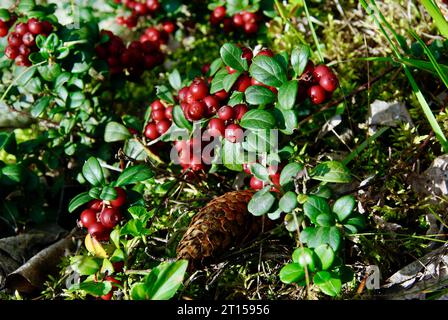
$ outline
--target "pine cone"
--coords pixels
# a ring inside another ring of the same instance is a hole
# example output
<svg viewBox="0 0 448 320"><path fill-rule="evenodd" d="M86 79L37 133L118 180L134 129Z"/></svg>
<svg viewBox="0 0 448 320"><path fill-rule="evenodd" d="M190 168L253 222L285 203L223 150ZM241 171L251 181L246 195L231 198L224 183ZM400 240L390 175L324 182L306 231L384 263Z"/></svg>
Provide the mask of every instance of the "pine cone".
<svg viewBox="0 0 448 320"><path fill-rule="evenodd" d="M209 262L213 258L222 254L232 247L240 245L254 238L260 234L262 230L262 218L253 216L246 208L254 192L250 190L229 192L211 201L194 216L186 232L177 247L177 259L188 259L195 266L203 265Z"/></svg>

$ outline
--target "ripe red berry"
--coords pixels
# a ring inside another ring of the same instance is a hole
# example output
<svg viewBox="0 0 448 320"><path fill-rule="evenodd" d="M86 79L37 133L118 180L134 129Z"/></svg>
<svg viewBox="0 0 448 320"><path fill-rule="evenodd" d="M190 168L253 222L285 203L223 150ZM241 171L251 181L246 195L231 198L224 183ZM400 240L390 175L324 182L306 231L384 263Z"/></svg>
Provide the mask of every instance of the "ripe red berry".
<svg viewBox="0 0 448 320"><path fill-rule="evenodd" d="M164 120L159 121L156 125L158 133L161 135L168 131L171 126L171 122L168 120L164 119Z"/></svg>
<svg viewBox="0 0 448 320"><path fill-rule="evenodd" d="M153 42L157 42L160 40L161 36L160 32L154 27L150 27L145 30L145 34L147 37L148 41Z"/></svg>
<svg viewBox="0 0 448 320"><path fill-rule="evenodd" d="M149 123L145 128L145 129L144 133L146 138L147 138L150 140L154 140L158 138L159 136L158 130L157 129L156 124L152 123Z"/></svg>
<svg viewBox="0 0 448 320"><path fill-rule="evenodd" d="M251 86L251 78L246 74L242 74L237 80L234 86L235 90L239 91L240 92L245 92L248 87Z"/></svg>
<svg viewBox="0 0 448 320"><path fill-rule="evenodd" d="M263 189L264 185L264 182L258 179L254 176L253 175L250 181L250 187L255 190L259 190Z"/></svg>
<svg viewBox="0 0 448 320"><path fill-rule="evenodd" d="M238 13L236 13L233 17L233 21L234 25L238 27L242 27L244 24L244 20L242 14Z"/></svg>
<svg viewBox="0 0 448 320"><path fill-rule="evenodd" d="M113 200L110 200L110 205L114 207L121 207L126 201L126 194L125 190L119 187L115 187L115 189L117 192L117 198Z"/></svg>
<svg viewBox="0 0 448 320"><path fill-rule="evenodd" d="M169 34L174 32L176 28L175 24L171 21L166 21L162 23L162 27L165 32L169 33Z"/></svg>
<svg viewBox="0 0 448 320"><path fill-rule="evenodd" d="M15 28L15 32L19 35L22 36L27 32L29 31L28 26L26 23L20 22L22 23L18 23Z"/></svg>
<svg viewBox="0 0 448 320"><path fill-rule="evenodd" d="M148 12L148 8L145 4L138 2L137 2L134 7L133 9L135 10L136 14L141 15L146 15Z"/></svg>
<svg viewBox="0 0 448 320"><path fill-rule="evenodd" d="M10 46L15 47L19 47L22 43L22 39L18 33L12 32L8 37L8 42Z"/></svg>
<svg viewBox="0 0 448 320"><path fill-rule="evenodd" d="M201 80L200 81L194 82L190 85L190 87L189 91L192 96L194 100L200 100L204 98L208 95L208 87L205 81Z"/></svg>
<svg viewBox="0 0 448 320"><path fill-rule="evenodd" d="M330 68L328 66L324 65L319 65L315 67L313 71L313 75L318 82L321 78L322 77L326 75L332 74L332 72Z"/></svg>
<svg viewBox="0 0 448 320"><path fill-rule="evenodd" d="M230 124L226 127L225 134L225 138L229 141L233 143L240 142L242 142L242 139L244 135L242 128L237 124Z"/></svg>
<svg viewBox="0 0 448 320"><path fill-rule="evenodd" d="M109 232L110 230L103 225L103 224L99 222L94 222L96 223L91 224L88 229L88 233L99 241L108 241L110 233Z"/></svg>
<svg viewBox="0 0 448 320"><path fill-rule="evenodd" d="M151 11L153 12L158 10L160 8L160 4L158 0L147 0L146 3L147 8Z"/></svg>
<svg viewBox="0 0 448 320"><path fill-rule="evenodd" d="M226 121L231 120L234 116L234 111L232 107L230 106L224 106L220 108L217 113L218 116L221 120Z"/></svg>
<svg viewBox="0 0 448 320"><path fill-rule="evenodd" d="M44 30L44 27L42 23L35 19L30 19L28 22L28 28L31 33L35 35L41 34Z"/></svg>
<svg viewBox="0 0 448 320"><path fill-rule="evenodd" d="M203 101L206 105L208 110L208 114L212 115L216 114L217 111L220 105L219 100L214 96L206 96L203 100Z"/></svg>
<svg viewBox="0 0 448 320"><path fill-rule="evenodd" d="M253 53L251 49L246 47L243 47L242 49L243 53L242 54L242 58L247 60L249 62L251 61L253 57Z"/></svg>
<svg viewBox="0 0 448 320"><path fill-rule="evenodd" d="M245 24L252 23L256 23L257 19L257 15L255 13L251 12L244 12L242 15L243 20Z"/></svg>
<svg viewBox="0 0 448 320"><path fill-rule="evenodd" d="M102 225L107 228L111 229L115 227L121 220L122 216L120 212L117 208L104 208L100 214L100 220Z"/></svg>
<svg viewBox="0 0 448 320"><path fill-rule="evenodd" d="M325 90L328 92L334 92L337 88L339 83L337 77L333 74L326 74L321 77L319 81L319 85Z"/></svg>
<svg viewBox="0 0 448 320"><path fill-rule="evenodd" d="M218 6L213 10L212 15L216 20L216 21L220 22L221 21L225 18L226 14L226 8L223 6Z"/></svg>
<svg viewBox="0 0 448 320"><path fill-rule="evenodd" d="M248 174L251 174L250 165L249 163L243 163L243 171Z"/></svg>
<svg viewBox="0 0 448 320"><path fill-rule="evenodd" d="M210 134L214 136L217 135L219 135L224 136L226 127L224 121L218 118L212 118L208 124L208 127L210 131Z"/></svg>
<svg viewBox="0 0 448 320"><path fill-rule="evenodd" d="M0 37L5 37L8 33L8 28L6 27L0 27Z"/></svg>
<svg viewBox="0 0 448 320"><path fill-rule="evenodd" d="M184 101L185 101L187 94L189 91L189 87L184 87L180 89L178 95L179 101L183 102Z"/></svg>
<svg viewBox="0 0 448 320"><path fill-rule="evenodd" d="M83 227L88 228L95 223L97 223L97 211L93 209L89 208L91 209L86 209L81 213L80 218L81 223Z"/></svg>
<svg viewBox="0 0 448 320"><path fill-rule="evenodd" d="M259 27L257 23L245 23L244 26L244 31L248 34L254 34L258 32Z"/></svg>
<svg viewBox="0 0 448 320"><path fill-rule="evenodd" d="M14 60L19 54L19 49L17 47L13 47L9 45L5 49L5 54L9 59Z"/></svg>
<svg viewBox="0 0 448 320"><path fill-rule="evenodd" d="M264 56L273 57L274 55L273 51L269 49L264 49L260 50L257 54L257 56Z"/></svg>
<svg viewBox="0 0 448 320"><path fill-rule="evenodd" d="M24 44L30 47L35 45L35 39L34 35L30 32L28 32L24 34L22 38L23 44Z"/></svg>
<svg viewBox="0 0 448 320"><path fill-rule="evenodd" d="M247 105L243 104L238 104L233 107L234 115L235 120L241 120L244 115L248 110L248 109Z"/></svg>
<svg viewBox="0 0 448 320"><path fill-rule="evenodd" d="M31 63L28 58L29 57L24 56L19 54L16 58L15 61L16 65L21 66L30 66L31 64Z"/></svg>
<svg viewBox="0 0 448 320"><path fill-rule="evenodd" d="M168 106L165 110L165 118L171 121L172 121L173 115L173 106Z"/></svg>
<svg viewBox="0 0 448 320"><path fill-rule="evenodd" d="M205 114L207 110L207 108L204 102L202 101L193 101L189 106L187 112L189 116L192 120L200 120Z"/></svg>
<svg viewBox="0 0 448 320"><path fill-rule="evenodd" d="M151 116L154 121L160 121L165 119L165 110L161 109L163 110L158 109L160 110L152 110L151 112Z"/></svg>
<svg viewBox="0 0 448 320"><path fill-rule="evenodd" d="M228 94L224 89L219 91L215 93L214 92L214 96L218 98L221 101L223 101L227 99L228 98Z"/></svg>
<svg viewBox="0 0 448 320"><path fill-rule="evenodd" d="M42 21L41 23L42 25L44 35L45 34L49 34L51 33L53 29L53 24L52 26L51 22L47 21Z"/></svg>
<svg viewBox="0 0 448 320"><path fill-rule="evenodd" d="M319 85L313 85L315 86L311 86L308 90L308 96L309 96L312 103L318 105L316 104L320 104L324 102L326 98L326 94L324 89Z"/></svg>

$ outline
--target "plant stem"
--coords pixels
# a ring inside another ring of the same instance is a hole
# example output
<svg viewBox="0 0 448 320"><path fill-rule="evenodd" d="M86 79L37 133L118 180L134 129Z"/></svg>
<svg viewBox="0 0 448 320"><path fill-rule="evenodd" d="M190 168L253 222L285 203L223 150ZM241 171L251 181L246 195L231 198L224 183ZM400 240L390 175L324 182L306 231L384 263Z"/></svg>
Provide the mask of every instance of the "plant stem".
<svg viewBox="0 0 448 320"><path fill-rule="evenodd" d="M324 62L323 54L322 53L320 48L320 44L315 31L314 26L311 20L311 16L310 16L308 8L306 2L306 0L303 0L303 3L305 11L310 28L314 41L316 45L317 53L320 61L323 62Z"/></svg>

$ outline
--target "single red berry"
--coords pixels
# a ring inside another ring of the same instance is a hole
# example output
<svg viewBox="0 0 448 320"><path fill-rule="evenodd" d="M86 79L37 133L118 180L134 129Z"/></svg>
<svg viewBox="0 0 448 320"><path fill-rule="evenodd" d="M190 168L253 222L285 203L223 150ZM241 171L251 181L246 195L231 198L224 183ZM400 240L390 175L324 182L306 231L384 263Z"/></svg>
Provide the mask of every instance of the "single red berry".
<svg viewBox="0 0 448 320"><path fill-rule="evenodd" d="M135 10L136 14L140 15L142 16L147 14L148 12L148 7L143 3L137 2L134 7L133 9Z"/></svg>
<svg viewBox="0 0 448 320"><path fill-rule="evenodd" d="M18 23L15 28L15 32L19 35L22 36L27 32L29 31L28 26L26 23L20 22L22 23Z"/></svg>
<svg viewBox="0 0 448 320"><path fill-rule="evenodd" d="M164 120L159 121L156 125L158 133L161 135L168 131L171 126L171 122L168 120L164 119Z"/></svg>
<svg viewBox="0 0 448 320"><path fill-rule="evenodd" d="M161 110L152 110L151 112L151 116L154 121L160 121L165 119L165 110L163 109Z"/></svg>
<svg viewBox="0 0 448 320"><path fill-rule="evenodd" d="M103 225L103 224L99 222L94 222L96 223L91 224L88 229L88 233L99 241L107 241L109 240L110 230Z"/></svg>
<svg viewBox="0 0 448 320"><path fill-rule="evenodd" d="M255 190L259 190L263 189L264 185L264 182L258 179L254 176L253 175L250 181L250 187Z"/></svg>
<svg viewBox="0 0 448 320"><path fill-rule="evenodd" d="M238 13L236 13L233 17L233 21L234 25L238 27L242 27L244 24L244 20L242 14Z"/></svg>
<svg viewBox="0 0 448 320"><path fill-rule="evenodd" d="M80 216L80 220L83 227L88 228L95 223L97 223L97 211L92 209L85 209L81 214Z"/></svg>
<svg viewBox="0 0 448 320"><path fill-rule="evenodd" d="M176 28L176 25L171 21L166 21L162 23L162 27L164 31L170 34L174 32Z"/></svg>
<svg viewBox="0 0 448 320"><path fill-rule="evenodd" d="M208 110L208 114L212 115L216 114L216 113L219 108L220 104L218 99L214 96L206 96L203 100L203 101L206 105Z"/></svg>
<svg viewBox="0 0 448 320"><path fill-rule="evenodd" d="M214 135L218 134L222 136L224 136L226 127L224 122L222 119L216 118L212 118L208 124L209 131L210 130L211 131L210 134L214 136Z"/></svg>
<svg viewBox="0 0 448 320"><path fill-rule="evenodd" d="M326 75L332 74L332 72L330 68L328 66L324 65L319 65L315 67L313 71L313 75L318 82L321 78L322 77Z"/></svg>
<svg viewBox="0 0 448 320"><path fill-rule="evenodd" d="M326 93L324 89L319 85L313 85L315 86L311 86L308 90L308 96L309 96L312 103L317 105L322 103L325 101L326 97Z"/></svg>
<svg viewBox="0 0 448 320"><path fill-rule="evenodd" d="M328 92L333 92L337 89L339 84L338 81L337 77L333 74L326 74L321 77L319 81L319 85L325 90Z"/></svg>
<svg viewBox="0 0 448 320"><path fill-rule="evenodd" d="M31 62L29 61L28 57L24 56L19 54L16 58L15 61L16 65L21 66L31 66Z"/></svg>
<svg viewBox="0 0 448 320"><path fill-rule="evenodd" d="M257 23L245 23L244 26L244 31L248 34L256 34L258 32L259 28L259 27Z"/></svg>
<svg viewBox="0 0 448 320"><path fill-rule="evenodd" d="M264 56L273 57L274 55L273 51L269 49L265 49L267 48L263 49L258 52L256 56Z"/></svg>
<svg viewBox="0 0 448 320"><path fill-rule="evenodd" d="M145 128L145 129L144 133L146 138L147 138L150 140L154 140L158 138L159 136L158 130L157 129L156 124L152 123L149 123Z"/></svg>
<svg viewBox="0 0 448 320"><path fill-rule="evenodd" d="M239 77L234 85L235 90L239 91L240 92L245 92L248 87L251 86L251 78L246 74L244 74Z"/></svg>
<svg viewBox="0 0 448 320"><path fill-rule="evenodd" d="M24 34L22 38L23 44L27 45L27 46L31 47L35 45L35 36L30 32L28 32Z"/></svg>
<svg viewBox="0 0 448 320"><path fill-rule="evenodd" d="M28 22L28 28L31 33L35 35L41 34L44 30L44 27L42 23L35 19L30 19Z"/></svg>
<svg viewBox="0 0 448 320"><path fill-rule="evenodd" d="M271 191L278 192L280 191L280 173L275 173L275 174L270 176L270 179L273 185L273 188L272 186Z"/></svg>
<svg viewBox="0 0 448 320"><path fill-rule="evenodd" d="M194 101L194 102L190 104L188 108L188 112L187 112L189 116L192 120L200 120L205 114L207 110L207 108L204 102L202 101Z"/></svg>
<svg viewBox="0 0 448 320"><path fill-rule="evenodd" d="M234 115L234 111L232 107L230 106L224 106L220 108L217 113L218 116L221 120L226 121L233 119Z"/></svg>
<svg viewBox="0 0 448 320"><path fill-rule="evenodd" d="M145 34L150 42L157 42L160 40L161 36L160 32L154 27L150 27L145 30Z"/></svg>
<svg viewBox="0 0 448 320"><path fill-rule="evenodd" d="M248 110L248 109L247 105L243 104L238 104L233 107L234 115L235 120L241 120L244 115Z"/></svg>
<svg viewBox="0 0 448 320"><path fill-rule="evenodd" d="M179 101L183 102L183 100L184 102L189 91L189 87L187 86L182 88L179 91L178 95Z"/></svg>
<svg viewBox="0 0 448 320"><path fill-rule="evenodd" d="M104 208L100 214L100 220L102 225L107 228L111 229L115 227L121 220L122 216L120 212L117 208Z"/></svg>
<svg viewBox="0 0 448 320"><path fill-rule="evenodd" d="M226 127L225 134L225 138L229 141L233 143L240 142L242 142L242 139L244 135L242 128L237 124L230 124Z"/></svg>
<svg viewBox="0 0 448 320"><path fill-rule="evenodd" d="M243 163L243 171L248 174L251 174L250 165L249 163Z"/></svg>
<svg viewBox="0 0 448 320"><path fill-rule="evenodd" d="M225 18L226 14L226 8L223 6L218 6L213 10L212 15L216 20L216 21L220 22L221 21Z"/></svg>
<svg viewBox="0 0 448 320"><path fill-rule="evenodd" d="M5 37L8 33L8 28L6 27L0 27L0 37Z"/></svg>
<svg viewBox="0 0 448 320"><path fill-rule="evenodd" d="M17 47L13 47L9 45L5 48L5 53L6 57L7 57L12 60L16 59L16 58L19 54L19 49Z"/></svg>
<svg viewBox="0 0 448 320"><path fill-rule="evenodd" d="M110 200L110 205L114 207L121 207L126 201L126 194L125 190L119 187L115 187L115 189L117 192L117 198L113 200Z"/></svg>
<svg viewBox="0 0 448 320"><path fill-rule="evenodd" d="M147 0L146 3L147 8L151 11L153 12L159 10L160 6L160 4L158 0Z"/></svg>
<svg viewBox="0 0 448 320"><path fill-rule="evenodd" d="M48 34L50 34L53 30L53 24L52 26L51 22L47 21L43 21L42 20L41 25L42 23L43 33Z"/></svg>
<svg viewBox="0 0 448 320"><path fill-rule="evenodd" d="M15 47L19 47L22 43L22 39L18 33L12 32L8 37L8 42L10 46Z"/></svg>
<svg viewBox="0 0 448 320"><path fill-rule="evenodd" d="M208 87L205 81L201 80L202 81L193 82L190 86L189 92L194 100L200 100L204 98L208 95L208 91L209 91Z"/></svg>
<svg viewBox="0 0 448 320"><path fill-rule="evenodd" d="M249 24L256 23L257 19L257 15L255 13L251 12L245 12L242 14L242 18L245 24Z"/></svg>
<svg viewBox="0 0 448 320"><path fill-rule="evenodd" d="M24 55L22 56L28 57L30 55L31 51L31 49L25 45L23 44L19 46L19 54Z"/></svg>
<svg viewBox="0 0 448 320"><path fill-rule="evenodd" d="M243 47L242 50L243 54L242 52L242 58L247 60L249 62L251 61L253 57L253 53L251 49L246 47Z"/></svg>
<svg viewBox="0 0 448 320"><path fill-rule="evenodd" d="M166 106L165 113L165 118L171 121L172 121L173 117L173 106L168 106L167 108Z"/></svg>

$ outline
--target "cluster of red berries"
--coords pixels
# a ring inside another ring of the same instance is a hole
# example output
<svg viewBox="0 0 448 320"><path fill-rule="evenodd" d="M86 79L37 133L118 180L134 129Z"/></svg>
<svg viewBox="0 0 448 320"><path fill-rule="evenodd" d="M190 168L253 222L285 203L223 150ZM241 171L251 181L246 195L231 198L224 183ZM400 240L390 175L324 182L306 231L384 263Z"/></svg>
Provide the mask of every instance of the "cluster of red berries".
<svg viewBox="0 0 448 320"><path fill-rule="evenodd" d="M164 57L158 46L148 41L143 42L135 41L131 42L127 48L122 39L111 32L102 29L101 34L105 34L110 38L107 42L100 44L96 47L96 53L99 58L107 61L109 68L109 72L112 74L116 74L123 73L126 69L131 77L139 77L145 70L149 70L163 63Z"/></svg>
<svg viewBox="0 0 448 320"><path fill-rule="evenodd" d="M9 30L13 24L17 21L17 16L15 15L11 15L9 19L10 20L4 20L0 19L0 37L4 37L8 34Z"/></svg>
<svg viewBox="0 0 448 320"><path fill-rule="evenodd" d="M53 27L51 23L47 21L40 21L34 18L30 18L27 22L21 22L15 25L14 31L9 33L8 38L8 44L5 49L5 55L10 59L15 61L16 65L21 66L30 66L31 64L28 56L32 53L38 51L35 40L38 35L48 36L53 31ZM9 28L4 21L0 20L0 35L6 36ZM10 23L15 20L9 20L8 23Z"/></svg>
<svg viewBox="0 0 448 320"><path fill-rule="evenodd" d="M123 188L116 187L117 197L115 200L110 200L107 205L106 202L99 200L93 200L88 204L88 208L83 211L80 216L80 224L85 227L90 235L99 241L108 241L110 235L111 229L115 227L123 218L119 208L125 204L126 200L126 193Z"/></svg>
<svg viewBox="0 0 448 320"><path fill-rule="evenodd" d="M144 16L151 15L160 10L160 4L158 0L134 1L136 0L113 0L118 4L122 4L128 9L132 10L132 14L130 16L126 17L121 16L117 17L117 21L119 24L127 26L129 28L133 28L137 25L138 17Z"/></svg>
<svg viewBox="0 0 448 320"><path fill-rule="evenodd" d="M279 192L280 184L280 176L281 168L285 165L281 164L277 166L268 166L268 170L270 181L271 181L273 186L270 191ZM251 175L250 183L250 187L254 190L260 190L264 188L267 184L264 181L260 180L253 175L252 174L250 168L250 164L246 163L244 164L243 165L243 169L247 174Z"/></svg>
<svg viewBox="0 0 448 320"><path fill-rule="evenodd" d="M298 97L299 103L309 97L311 102L317 105L323 103L329 99L334 91L338 88L339 84L337 76L334 73L327 65L318 65L316 66L310 61L307 65L299 81Z"/></svg>
<svg viewBox="0 0 448 320"><path fill-rule="evenodd" d="M150 105L151 109L151 113L150 115L151 121L147 123L144 132L145 137L150 140L154 140L163 134L168 131L171 126L172 122L173 105L165 106L160 100L156 100Z"/></svg>
<svg viewBox="0 0 448 320"><path fill-rule="evenodd" d="M174 23L170 21L167 21L162 23L162 24L158 26L154 26L146 28L143 34L141 35L139 40L143 43L147 41L159 47L163 44L168 43L169 35L175 31L176 27Z"/></svg>
<svg viewBox="0 0 448 320"><path fill-rule="evenodd" d="M259 29L259 24L262 18L262 16L258 13L244 11L237 13L231 17L227 16L226 8L223 6L217 6L212 12L210 16L210 23L215 26L222 26L224 32L230 32L238 30L243 30L246 34L251 35L256 34Z"/></svg>

